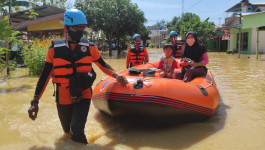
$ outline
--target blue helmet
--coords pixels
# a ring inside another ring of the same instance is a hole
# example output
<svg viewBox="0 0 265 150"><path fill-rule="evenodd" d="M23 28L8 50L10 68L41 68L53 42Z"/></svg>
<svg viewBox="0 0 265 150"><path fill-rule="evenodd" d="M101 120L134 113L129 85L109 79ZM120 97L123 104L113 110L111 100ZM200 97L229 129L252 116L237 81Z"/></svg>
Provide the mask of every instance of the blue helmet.
<svg viewBox="0 0 265 150"><path fill-rule="evenodd" d="M140 34L134 34L133 36L133 40L137 37L141 37Z"/></svg>
<svg viewBox="0 0 265 150"><path fill-rule="evenodd" d="M170 37L172 37L170 36L175 34L177 37L178 35L176 31L171 31L169 35Z"/></svg>
<svg viewBox="0 0 265 150"><path fill-rule="evenodd" d="M72 9L65 11L64 16L64 24L70 26L82 24L87 24L86 18L83 12L77 9Z"/></svg>

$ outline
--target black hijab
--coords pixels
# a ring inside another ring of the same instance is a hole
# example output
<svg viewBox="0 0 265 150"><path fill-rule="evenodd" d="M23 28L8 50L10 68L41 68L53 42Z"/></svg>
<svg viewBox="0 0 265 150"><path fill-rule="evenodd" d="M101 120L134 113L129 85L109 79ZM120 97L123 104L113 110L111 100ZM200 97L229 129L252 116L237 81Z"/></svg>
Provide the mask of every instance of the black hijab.
<svg viewBox="0 0 265 150"><path fill-rule="evenodd" d="M183 49L181 54L181 58L189 58L196 62L199 62L202 56L206 51L206 48L198 42L198 39L196 33L192 31L191 31L186 34L186 38L187 40L188 35L191 34L194 36L195 41L193 45L191 46L189 46L186 42L186 40L185 41L185 45Z"/></svg>

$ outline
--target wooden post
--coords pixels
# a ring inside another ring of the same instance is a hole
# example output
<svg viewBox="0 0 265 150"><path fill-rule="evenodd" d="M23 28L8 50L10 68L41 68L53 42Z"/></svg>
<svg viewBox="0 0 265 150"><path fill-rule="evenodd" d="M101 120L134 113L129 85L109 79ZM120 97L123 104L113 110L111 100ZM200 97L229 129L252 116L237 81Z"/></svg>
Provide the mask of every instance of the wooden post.
<svg viewBox="0 0 265 150"><path fill-rule="evenodd" d="M241 29L239 29L239 35L238 48L238 58L240 58L240 54L241 44Z"/></svg>
<svg viewBox="0 0 265 150"><path fill-rule="evenodd" d="M238 49L238 58L240 58L240 54L241 44L241 27L242 29L241 21L242 15L240 12L239 16L240 14L239 19L240 19L239 22L240 22L239 25L240 23L239 27L240 25L239 30L239 36Z"/></svg>
<svg viewBox="0 0 265 150"><path fill-rule="evenodd" d="M11 46L9 43L8 39L10 38L6 39L6 49L7 47L6 56L6 61L7 73L7 77L11 76L10 75L10 71L9 61L9 57L8 53L9 55L9 50ZM9 25L12 26L11 13L12 15L12 0L10 0L9 11L9 16L8 14L9 18Z"/></svg>
<svg viewBox="0 0 265 150"><path fill-rule="evenodd" d="M257 35L256 48L256 59L258 59L258 55L259 51L258 53L259 45L259 27L257 27Z"/></svg>
<svg viewBox="0 0 265 150"><path fill-rule="evenodd" d="M221 47L221 37L219 37L219 53L220 55Z"/></svg>
<svg viewBox="0 0 265 150"><path fill-rule="evenodd" d="M9 63L10 65L9 60L9 46L10 48L8 40L6 38L6 49L7 47L6 54L6 65L7 71L6 69L7 73L7 77L11 76L10 75L10 70Z"/></svg>

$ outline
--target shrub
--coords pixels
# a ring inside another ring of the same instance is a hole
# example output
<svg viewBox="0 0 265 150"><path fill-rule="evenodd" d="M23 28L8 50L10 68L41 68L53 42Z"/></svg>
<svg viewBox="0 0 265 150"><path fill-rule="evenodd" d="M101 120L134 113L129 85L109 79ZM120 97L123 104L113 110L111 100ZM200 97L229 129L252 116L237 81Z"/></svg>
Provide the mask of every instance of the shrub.
<svg viewBox="0 0 265 150"><path fill-rule="evenodd" d="M2 72L5 68L6 67L5 60L5 55L6 51L5 53L5 48L0 48L0 72Z"/></svg>
<svg viewBox="0 0 265 150"><path fill-rule="evenodd" d="M54 36L56 35L48 37L43 36L43 39L40 39L36 38L29 42L24 44L22 53L24 61L24 62L29 70L29 74L34 75L39 75L42 71L45 61L44 62L46 55L48 49L51 44L51 40L53 39L60 38L60 36Z"/></svg>
<svg viewBox="0 0 265 150"><path fill-rule="evenodd" d="M166 43L167 43L164 39L164 41L162 41L162 46L163 48Z"/></svg>
<svg viewBox="0 0 265 150"><path fill-rule="evenodd" d="M152 43L150 43L149 46L150 48L154 48L154 44Z"/></svg>

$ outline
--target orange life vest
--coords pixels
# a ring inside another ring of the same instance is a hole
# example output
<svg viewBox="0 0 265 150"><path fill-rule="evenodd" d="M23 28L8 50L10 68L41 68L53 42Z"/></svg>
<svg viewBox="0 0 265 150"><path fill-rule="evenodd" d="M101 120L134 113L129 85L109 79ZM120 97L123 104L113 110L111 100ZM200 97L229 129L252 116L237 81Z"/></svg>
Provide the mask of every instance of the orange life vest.
<svg viewBox="0 0 265 150"><path fill-rule="evenodd" d="M87 39L84 38L83 37L77 45L74 51L73 51L66 45L65 40L59 39L57 39L53 40L54 51L53 66L53 73L52 71L53 79L52 83L64 83L69 84L69 78L73 73L73 65L77 66L76 67L77 73L87 73L92 72L92 57L89 48L90 44Z"/></svg>
<svg viewBox="0 0 265 150"><path fill-rule="evenodd" d="M136 48L132 45L130 48L130 57L129 55L130 59L130 67L131 67L142 64L146 61L145 56L144 50L144 46L140 45L138 50L136 50Z"/></svg>
<svg viewBox="0 0 265 150"><path fill-rule="evenodd" d="M176 46L173 46L173 50L172 55L174 58L180 58L181 53L183 48L182 45L177 44Z"/></svg>

